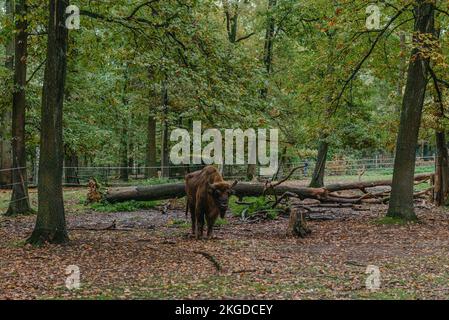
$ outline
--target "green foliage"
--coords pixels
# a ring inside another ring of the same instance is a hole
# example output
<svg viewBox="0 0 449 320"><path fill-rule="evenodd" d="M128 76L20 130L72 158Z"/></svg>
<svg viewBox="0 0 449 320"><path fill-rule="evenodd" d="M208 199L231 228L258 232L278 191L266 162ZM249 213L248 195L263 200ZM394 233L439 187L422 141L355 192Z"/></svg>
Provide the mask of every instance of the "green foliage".
<svg viewBox="0 0 449 320"><path fill-rule="evenodd" d="M226 219L222 218L218 218L215 222L215 225L218 226L223 226L229 224L229 223Z"/></svg>
<svg viewBox="0 0 449 320"><path fill-rule="evenodd" d="M400 79L400 66L406 65L411 48L412 10L405 11L380 40L357 74L348 81L362 58L369 52L377 32L366 32L366 1L348 1L308 0L300 1L278 0L275 7L268 11L268 1L234 1L231 12L238 15L236 30L237 42L231 43L226 24L226 9L222 2L213 0L157 1L139 7L140 2L119 0L110 2L80 0L75 5L94 14L81 16L81 29L69 32L68 67L64 106L64 145L79 157L81 166L121 166L120 149L126 147L128 159L139 165L145 165L147 156L147 123L149 114L157 121L156 137L161 137L162 122L167 120L170 130L178 127L189 128L192 120L202 120L204 128L280 128L281 149L286 146L286 161L294 161L315 157L319 138L324 134L331 145L329 159L345 156L369 156L375 153L391 153L394 149L401 98L399 91L404 79ZM40 132L40 111L46 42L45 31L48 2L40 0L29 0L29 41L28 74L33 76L27 86L27 150L29 159L34 160ZM436 118L437 109L431 95L434 90L431 81L423 119L422 139L433 141L433 128L447 128L449 121ZM4 110L10 110L12 73L0 63L0 119ZM445 32L440 44L430 43L439 50L430 53L435 70L442 80L447 69L448 41ZM264 51L268 19L274 19L275 29L271 74L266 71ZM0 12L0 43L8 43L13 37L13 17ZM403 0L394 0L387 5L379 1L383 24L405 4ZM169 99L168 112L161 105L162 83L167 84ZM448 25L448 16L437 14L438 25ZM160 155L161 144L158 138L155 154ZM6 52L2 44L0 53L3 62ZM407 37L404 45L399 38L403 32ZM442 87L446 106L447 90ZM262 97L261 92L266 87L267 97Z"/></svg>
<svg viewBox="0 0 449 320"><path fill-rule="evenodd" d="M91 205L91 209L98 212L131 212L135 211L153 209L160 205L162 203L159 201L136 201L132 200L134 201L130 201L124 202L111 204L106 202L102 203L96 203Z"/></svg>
<svg viewBox="0 0 449 320"><path fill-rule="evenodd" d="M174 218L176 219L169 220L168 224L169 226L173 226L177 227L184 228L186 229L191 227L191 223L183 219L178 219Z"/></svg>
<svg viewBox="0 0 449 320"><path fill-rule="evenodd" d="M231 211L234 216L239 217L246 218L254 216L255 213L261 213L261 212L265 213L268 219L273 220L277 218L280 210L282 209L272 209L273 202L269 198L261 197L251 197L245 198L245 204L240 204L236 203L237 199L234 197L230 200L229 204Z"/></svg>

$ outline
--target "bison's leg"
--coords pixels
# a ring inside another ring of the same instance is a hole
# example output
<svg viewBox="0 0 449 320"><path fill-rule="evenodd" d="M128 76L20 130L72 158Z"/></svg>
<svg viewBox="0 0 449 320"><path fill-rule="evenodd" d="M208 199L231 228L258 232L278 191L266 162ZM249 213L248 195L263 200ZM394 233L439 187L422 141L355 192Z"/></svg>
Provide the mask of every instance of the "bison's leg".
<svg viewBox="0 0 449 320"><path fill-rule="evenodd" d="M192 230L192 234L195 235L196 233L196 219L195 210L194 208L190 208L191 212L191 216Z"/></svg>
<svg viewBox="0 0 449 320"><path fill-rule="evenodd" d="M208 214L207 216L206 214L207 230L207 239L211 239L212 238L213 228L214 225L216 220L217 216Z"/></svg>
<svg viewBox="0 0 449 320"><path fill-rule="evenodd" d="M197 205L195 209L195 236L197 240L200 239L202 239L203 235L204 221L204 211L202 207L203 206L200 206L198 201L197 200Z"/></svg>
<svg viewBox="0 0 449 320"><path fill-rule="evenodd" d="M204 217L205 215L203 210L200 215L199 224L198 229L199 227L199 239L202 239L203 237L203 232L205 221L204 222Z"/></svg>

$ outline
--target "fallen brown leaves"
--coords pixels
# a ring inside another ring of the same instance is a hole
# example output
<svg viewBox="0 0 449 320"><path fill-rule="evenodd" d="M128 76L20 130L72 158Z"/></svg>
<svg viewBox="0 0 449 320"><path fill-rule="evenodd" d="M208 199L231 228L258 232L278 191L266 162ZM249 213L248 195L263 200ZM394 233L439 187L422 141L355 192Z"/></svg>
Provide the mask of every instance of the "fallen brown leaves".
<svg viewBox="0 0 449 320"><path fill-rule="evenodd" d="M71 243L65 246L45 246L36 248L23 244L22 240L31 232L35 217L0 218L0 299L51 298L75 299L84 298L153 299L202 298L281 299L411 298L430 299L449 298L449 217L447 213L434 208L417 209L421 223L402 225L383 225L375 222L385 214L386 205L363 205L363 211L356 211L351 208L333 208L333 220L308 221L312 234L304 239L285 237L287 217L251 224L242 223L238 218L229 218L229 224L221 226L216 233L218 239L207 241L197 241L187 236L191 228L169 221L184 219L184 212L173 209L163 216L158 210L132 213L114 213L68 214ZM381 272L381 290L372 293L365 288L366 265L377 265ZM78 265L81 272L81 289L72 291L65 288L65 268L70 265Z"/></svg>

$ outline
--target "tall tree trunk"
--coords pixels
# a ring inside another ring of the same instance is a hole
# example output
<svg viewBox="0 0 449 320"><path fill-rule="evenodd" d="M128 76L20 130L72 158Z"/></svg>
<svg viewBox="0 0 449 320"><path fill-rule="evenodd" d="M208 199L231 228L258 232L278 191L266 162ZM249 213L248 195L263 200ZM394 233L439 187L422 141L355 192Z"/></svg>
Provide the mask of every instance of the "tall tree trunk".
<svg viewBox="0 0 449 320"><path fill-rule="evenodd" d="M327 133L322 133L319 138L319 142L317 159L309 186L312 187L323 187L324 183L325 169L327 160L327 156L329 148L329 142L327 141L328 135ZM328 54L327 69L326 75L333 75L335 71L334 63L335 63L334 51L335 45L335 32L329 31L327 35ZM331 120L332 116L331 107L333 92L332 87L324 100L324 104L326 105L324 121L325 125ZM335 8L338 5L336 1L332 1Z"/></svg>
<svg viewBox="0 0 449 320"><path fill-rule="evenodd" d="M403 92L403 88L405 80L406 70L407 72L406 49L406 37L405 32L401 32L399 36L400 38L400 47L401 49L399 67L399 74L397 82L397 93L396 93L398 97L402 97ZM397 104L396 110L399 115L400 109L400 108Z"/></svg>
<svg viewBox="0 0 449 320"><path fill-rule="evenodd" d="M431 36L434 32L434 4L424 0L418 0L414 6L415 20L415 24L414 28L415 34L413 40L414 46L409 64L407 80L405 91L403 99L394 166L392 189L387 216L395 217L407 220L415 220L417 219L413 206L413 199L415 160L416 156L415 152L417 144L419 130L421 121L422 109L426 90L428 70L427 69L428 59L422 53L420 49L423 44L420 38L424 34Z"/></svg>
<svg viewBox="0 0 449 320"><path fill-rule="evenodd" d="M135 160L134 155L135 150L133 149L135 148L134 141L132 133L133 114L131 114L131 119L129 123L128 136L128 160L129 174L131 175L135 174L134 169Z"/></svg>
<svg viewBox="0 0 449 320"><path fill-rule="evenodd" d="M435 160L435 168L434 191L434 202L439 206L445 205L447 203L449 194L449 156L446 141L445 133L441 131L436 131L435 135L436 139L437 156Z"/></svg>
<svg viewBox="0 0 449 320"><path fill-rule="evenodd" d="M65 147L65 157L64 161L65 167L65 182L69 185L75 185L75 186L80 184L80 180L78 176L79 159L77 154L70 147L66 146Z"/></svg>
<svg viewBox="0 0 449 320"><path fill-rule="evenodd" d="M135 164L134 153L134 144L131 137L130 138L129 147L128 164L130 174L133 175L135 174L134 168Z"/></svg>
<svg viewBox="0 0 449 320"><path fill-rule="evenodd" d="M12 171L8 170L13 166L10 134L11 128L11 110L8 103L6 108L0 114L0 187L10 187L12 182ZM5 46L5 56L6 54L5 65L6 69L12 72L14 68L14 40L12 37L11 41L8 41ZM13 20L13 0L5 0L5 14Z"/></svg>
<svg viewBox="0 0 449 320"><path fill-rule="evenodd" d="M326 163L327 156L329 145L329 144L326 140L325 141L326 137L322 137L324 138L320 139L318 151L317 160L309 187L315 188L319 188L324 186L325 165Z"/></svg>
<svg viewBox="0 0 449 320"><path fill-rule="evenodd" d="M277 3L277 0L268 0L268 9L267 7L268 17L266 23L266 28L264 44L263 59L263 63L265 68L266 74L266 80L263 87L260 92L261 99L267 100L268 96L269 84L269 80L272 72L273 66L273 50L275 27L275 20L273 16L273 11ZM256 179L257 175L257 164L248 164L247 169L247 179L251 181Z"/></svg>
<svg viewBox="0 0 449 320"><path fill-rule="evenodd" d="M127 182L129 180L128 161L128 122L125 116L122 121L122 125L120 137L120 180Z"/></svg>
<svg viewBox="0 0 449 320"><path fill-rule="evenodd" d="M436 205L440 206L447 205L449 198L449 157L445 133L441 126L441 122L444 118L444 107L442 99L443 98L439 87L435 87L439 84L434 83L436 92L433 94L434 98L434 102L437 109L436 116L439 121L435 134L436 155L435 160L435 174L434 179L433 200ZM439 40L440 39L441 29L435 29L435 38Z"/></svg>
<svg viewBox="0 0 449 320"><path fill-rule="evenodd" d="M64 243L69 240L67 232L64 208L62 182L64 148L63 147L63 113L64 91L67 68L68 31L65 26L65 11L70 2L66 0L49 0L49 12L47 50L47 59L43 85L42 102L40 147L41 153L39 167L38 202L39 206L35 228L27 242L34 244L40 244L45 242L54 243Z"/></svg>
<svg viewBox="0 0 449 320"><path fill-rule="evenodd" d="M248 164L247 167L247 178L250 182L251 181L257 180L257 165L255 164Z"/></svg>
<svg viewBox="0 0 449 320"><path fill-rule="evenodd" d="M261 97L266 100L268 93L268 84L269 78L272 72L273 52L274 37L275 27L275 20L272 15L273 14L273 10L277 3L277 0L268 0L268 15L265 35L264 48L264 53L263 60L265 68L266 74L266 82L264 86L261 91Z"/></svg>
<svg viewBox="0 0 449 320"><path fill-rule="evenodd" d="M163 108L164 116L163 114L162 133L162 137L161 160L161 176L164 178L169 178L170 173L169 172L169 138L168 115L168 103L169 105L168 90L166 80L164 80L162 88L162 98Z"/></svg>
<svg viewBox="0 0 449 320"><path fill-rule="evenodd" d="M153 115L150 114L148 117L147 132L147 141L146 164L147 168L146 173L146 178L152 178L157 177L156 160L156 156L157 152L156 147L156 121Z"/></svg>
<svg viewBox="0 0 449 320"><path fill-rule="evenodd" d="M13 101L12 124L12 136L13 176L13 184L11 200L6 215L28 214L32 212L29 202L27 184L25 137L26 101L25 89L26 85L27 63L27 40L28 36L27 31L28 24L26 16L27 14L27 7L26 0L16 0L16 14L19 18L16 21L15 26L16 30L15 43L15 59L14 78Z"/></svg>
<svg viewBox="0 0 449 320"><path fill-rule="evenodd" d="M236 43L237 41L238 26L239 10L239 1L241 0L234 0L230 1L228 0L223 0L223 6L226 18L226 24L228 39L230 43Z"/></svg>
<svg viewBox="0 0 449 320"><path fill-rule="evenodd" d="M124 113L120 115L122 122L120 137L120 148L119 152L120 152L119 156L120 162L120 180L127 182L129 179L129 172L128 168L129 164L128 154L129 132L128 128L129 124L127 109L128 104L128 100L126 94L128 87L128 83L129 79L128 74L128 65L126 65L124 84L122 95L122 102L124 110Z"/></svg>

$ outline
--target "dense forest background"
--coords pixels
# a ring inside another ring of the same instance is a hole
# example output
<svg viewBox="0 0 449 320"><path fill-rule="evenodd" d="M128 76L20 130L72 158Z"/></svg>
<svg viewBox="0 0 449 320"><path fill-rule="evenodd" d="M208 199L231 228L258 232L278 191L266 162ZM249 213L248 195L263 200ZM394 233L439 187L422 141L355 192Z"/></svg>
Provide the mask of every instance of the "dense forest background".
<svg viewBox="0 0 449 320"><path fill-rule="evenodd" d="M342 298L448 298L449 256L449 152L447 139L449 95L449 0L125 0L103 1L81 0L0 0L0 280L0 298L121 298L255 299ZM279 172L260 177L261 163L221 166L187 165L179 169L170 164L171 134L178 128L190 130L198 120L204 129L279 129Z"/></svg>
<svg viewBox="0 0 449 320"><path fill-rule="evenodd" d="M328 158L349 157L371 157L376 154L393 154L413 27L412 12L405 12L383 36L355 76L351 76L378 36L378 30L366 30L368 1L294 1L278 0L242 1L171 1L80 1L72 3L81 9L80 28L69 31L67 79L64 102L64 149L66 166L155 166L160 164L163 128L191 128L191 120L201 120L204 128L280 128L282 149L290 160L316 158L319 143L329 143ZM29 164L34 162L39 144L41 99L46 47L46 1L30 0L28 4L28 73L26 93L26 153ZM2 139L9 142L10 133L7 111L11 102L13 71L4 63L0 66ZM432 95L429 89L420 139L434 145L433 128L446 122L435 120ZM7 61L8 47L14 33L10 14L6 14L3 0L0 55ZM381 28L394 16L403 1L379 2ZM445 68L446 42L442 41L441 56L437 57L441 71ZM449 18L439 11L442 25ZM427 150L420 154L430 155Z"/></svg>

